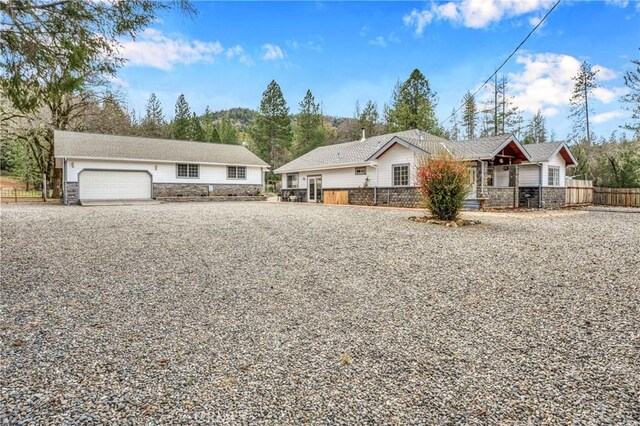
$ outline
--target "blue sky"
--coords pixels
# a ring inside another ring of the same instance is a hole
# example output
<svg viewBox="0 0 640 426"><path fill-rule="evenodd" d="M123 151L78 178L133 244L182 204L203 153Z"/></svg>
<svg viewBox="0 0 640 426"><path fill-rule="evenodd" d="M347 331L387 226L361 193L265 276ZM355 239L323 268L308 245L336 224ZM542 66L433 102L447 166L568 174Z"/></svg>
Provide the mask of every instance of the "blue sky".
<svg viewBox="0 0 640 426"><path fill-rule="evenodd" d="M193 110L201 114L207 105L213 110L239 106L257 109L263 91L273 78L280 84L292 112L296 112L306 90L311 89L325 114L351 117L356 100L363 104L370 98L380 106L389 101L395 81L406 79L414 68L419 68L428 78L439 99L437 112L440 119L446 118L468 90L474 91L508 55L555 2L550 0L464 0L456 2L194 2L200 14L188 18L175 12L162 14L159 20L134 41L123 40L122 54L129 60L114 82L127 93L130 106L140 113L150 93L155 92L163 104L165 115L171 118L178 94L184 93ZM599 88L594 95L593 130L607 136L625 121L629 114L617 100L625 92L622 75L632 67L631 59L640 59L640 3L621 0L563 2L502 70L511 80L510 91L527 119L539 108L547 118L548 126L562 139L570 130L571 124L566 118L573 75L581 61L588 60L598 71Z"/></svg>

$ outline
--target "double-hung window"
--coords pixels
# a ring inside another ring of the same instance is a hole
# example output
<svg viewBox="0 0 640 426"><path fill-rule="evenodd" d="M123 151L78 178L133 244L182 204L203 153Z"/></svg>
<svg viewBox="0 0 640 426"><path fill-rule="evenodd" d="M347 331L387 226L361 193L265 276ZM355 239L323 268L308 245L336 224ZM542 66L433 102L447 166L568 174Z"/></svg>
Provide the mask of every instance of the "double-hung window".
<svg viewBox="0 0 640 426"><path fill-rule="evenodd" d="M227 178L230 179L246 179L246 167L244 166L228 166L227 169Z"/></svg>
<svg viewBox="0 0 640 426"><path fill-rule="evenodd" d="M392 170L393 186L409 186L409 165L405 164L403 165L393 165Z"/></svg>
<svg viewBox="0 0 640 426"><path fill-rule="evenodd" d="M560 169L557 167L549 167L548 170L548 185L551 186L560 186Z"/></svg>
<svg viewBox="0 0 640 426"><path fill-rule="evenodd" d="M293 188L298 188L298 174L296 173L294 174L287 174L287 185L286 187L290 189Z"/></svg>
<svg viewBox="0 0 640 426"><path fill-rule="evenodd" d="M199 178L199 165L197 164L177 163L177 178L190 178L195 179Z"/></svg>

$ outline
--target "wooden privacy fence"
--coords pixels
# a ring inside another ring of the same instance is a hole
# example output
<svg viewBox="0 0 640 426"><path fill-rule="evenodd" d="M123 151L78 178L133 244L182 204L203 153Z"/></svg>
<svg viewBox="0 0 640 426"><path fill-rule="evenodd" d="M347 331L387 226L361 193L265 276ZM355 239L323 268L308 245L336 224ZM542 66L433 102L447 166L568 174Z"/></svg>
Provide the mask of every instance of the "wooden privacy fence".
<svg viewBox="0 0 640 426"><path fill-rule="evenodd" d="M348 204L348 191L329 191L325 190L323 194L323 200L324 204L333 204L344 205Z"/></svg>
<svg viewBox="0 0 640 426"><path fill-rule="evenodd" d="M640 188L609 188L593 187L593 203L599 205L635 207L640 207Z"/></svg>
<svg viewBox="0 0 640 426"><path fill-rule="evenodd" d="M566 204L568 205L593 204L593 188L592 181L588 180L579 180L571 179L567 181L566 194Z"/></svg>

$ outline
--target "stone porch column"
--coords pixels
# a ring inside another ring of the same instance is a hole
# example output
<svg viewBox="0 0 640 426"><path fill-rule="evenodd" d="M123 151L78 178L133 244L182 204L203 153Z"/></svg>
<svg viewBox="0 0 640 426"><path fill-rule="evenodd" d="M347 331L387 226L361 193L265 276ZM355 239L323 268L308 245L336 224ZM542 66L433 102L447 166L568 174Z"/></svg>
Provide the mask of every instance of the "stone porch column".
<svg viewBox="0 0 640 426"><path fill-rule="evenodd" d="M519 207L519 166L516 164L511 164L509 168L509 186L512 186L514 189L514 196L513 207L515 208Z"/></svg>

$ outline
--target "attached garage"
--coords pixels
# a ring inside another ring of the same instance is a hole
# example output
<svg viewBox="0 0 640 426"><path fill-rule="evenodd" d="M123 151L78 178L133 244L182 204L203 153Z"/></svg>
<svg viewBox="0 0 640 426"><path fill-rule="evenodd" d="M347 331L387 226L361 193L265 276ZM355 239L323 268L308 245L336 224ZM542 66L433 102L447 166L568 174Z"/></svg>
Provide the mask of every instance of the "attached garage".
<svg viewBox="0 0 640 426"><path fill-rule="evenodd" d="M144 200L152 198L152 179L150 174L146 171L101 170L82 170L78 175L79 200Z"/></svg>

